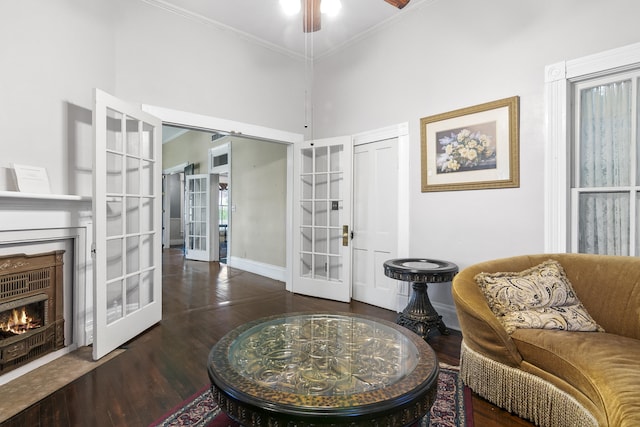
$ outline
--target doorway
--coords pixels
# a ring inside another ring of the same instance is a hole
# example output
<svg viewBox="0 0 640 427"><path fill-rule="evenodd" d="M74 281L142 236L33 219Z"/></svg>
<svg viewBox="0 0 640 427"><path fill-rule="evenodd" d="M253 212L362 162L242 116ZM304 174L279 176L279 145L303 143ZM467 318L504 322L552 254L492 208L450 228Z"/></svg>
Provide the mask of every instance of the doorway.
<svg viewBox="0 0 640 427"><path fill-rule="evenodd" d="M286 145L286 205L284 215L285 233L284 245L286 252L284 267L266 266L262 263L234 259L233 238L234 196L230 194L229 209L229 229L231 236L228 248L228 261L230 266L285 282L287 291L293 291L293 264L294 260L293 245L294 240L293 217L293 185L294 179L293 168L295 151L294 147L304 143L304 135L238 122L233 122L218 118L153 106L143 105L144 110L162 119L165 124L203 130L224 129L228 134L246 136L250 138ZM397 257L409 257L409 191L410 187L409 168L402 167L397 170L398 177L397 188ZM408 165L410 160L408 122L352 136L353 146L397 137L398 157L398 165ZM396 287L396 310L405 306L409 296L409 290L407 285L399 282ZM235 183L232 192L236 191Z"/></svg>
<svg viewBox="0 0 640 427"><path fill-rule="evenodd" d="M199 128L187 128L187 132L165 141L163 145L163 165L168 165L189 163L194 165L194 174L215 184L207 185L208 193L197 194L199 200L208 199L207 206L211 212L209 231L211 241L216 241L217 250L216 259L231 266L286 282L286 263L287 233L286 229L288 186L287 181L288 145L273 141ZM200 203L199 225L200 234L206 227L202 219L204 206ZM188 213L194 211L187 206L192 198L187 195L181 208ZM176 223L176 215L165 208L165 216L170 215ZM187 226L193 222L188 216L184 221ZM170 224L170 235L177 236ZM165 124L163 128L175 128L175 126ZM175 198L175 194L167 191L167 195ZM189 236L189 229L182 234Z"/></svg>

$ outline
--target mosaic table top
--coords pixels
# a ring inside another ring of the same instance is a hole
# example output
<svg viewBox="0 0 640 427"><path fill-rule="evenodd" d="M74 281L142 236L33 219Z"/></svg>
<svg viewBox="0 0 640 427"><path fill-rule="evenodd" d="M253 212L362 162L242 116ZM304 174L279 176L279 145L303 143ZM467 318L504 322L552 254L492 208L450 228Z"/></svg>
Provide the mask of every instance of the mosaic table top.
<svg viewBox="0 0 640 427"><path fill-rule="evenodd" d="M383 320L347 313L293 313L265 318L245 324L227 334L211 350L208 363L208 369L214 395L223 410L242 424L251 426L274 425L290 425L292 419L297 426L314 425L353 425L355 419L365 425L382 420L389 425L409 425L428 411L435 397L438 369L435 353L419 336L400 326Z"/></svg>

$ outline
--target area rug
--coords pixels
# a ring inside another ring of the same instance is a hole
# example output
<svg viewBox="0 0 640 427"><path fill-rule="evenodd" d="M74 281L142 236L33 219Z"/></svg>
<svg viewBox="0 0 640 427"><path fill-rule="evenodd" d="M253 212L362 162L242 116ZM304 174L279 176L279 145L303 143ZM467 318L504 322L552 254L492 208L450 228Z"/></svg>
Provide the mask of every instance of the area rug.
<svg viewBox="0 0 640 427"><path fill-rule="evenodd" d="M441 363L436 399L429 414L413 426L416 427L473 427L471 400L471 391L464 386L459 375L459 367L452 366ZM151 424L150 427L188 426L199 427L236 427L241 426L231 419L223 412L218 407L212 397L209 386L206 386L172 410L159 420Z"/></svg>

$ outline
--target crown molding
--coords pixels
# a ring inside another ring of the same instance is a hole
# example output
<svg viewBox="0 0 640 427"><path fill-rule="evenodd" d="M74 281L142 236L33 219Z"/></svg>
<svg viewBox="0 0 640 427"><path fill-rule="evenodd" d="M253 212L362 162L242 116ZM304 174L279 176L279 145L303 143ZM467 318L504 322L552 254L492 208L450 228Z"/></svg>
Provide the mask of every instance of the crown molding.
<svg viewBox="0 0 640 427"><path fill-rule="evenodd" d="M267 41L205 16L177 6L165 0L139 0L152 6L199 23L212 26L222 31L233 33L240 38L268 49L288 56L300 60L304 60L305 56L296 52Z"/></svg>

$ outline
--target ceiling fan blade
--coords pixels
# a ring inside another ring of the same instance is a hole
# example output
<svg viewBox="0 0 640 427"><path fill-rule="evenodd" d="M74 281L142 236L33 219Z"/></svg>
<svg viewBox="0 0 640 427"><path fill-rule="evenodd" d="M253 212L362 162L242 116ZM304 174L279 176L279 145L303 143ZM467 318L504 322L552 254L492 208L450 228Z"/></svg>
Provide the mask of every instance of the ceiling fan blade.
<svg viewBox="0 0 640 427"><path fill-rule="evenodd" d="M384 0L388 3L398 8L399 9L401 9L407 5L410 1L411 0Z"/></svg>
<svg viewBox="0 0 640 427"><path fill-rule="evenodd" d="M313 32L317 31L321 29L321 19L320 4L320 0L303 0L303 31L306 33Z"/></svg>

